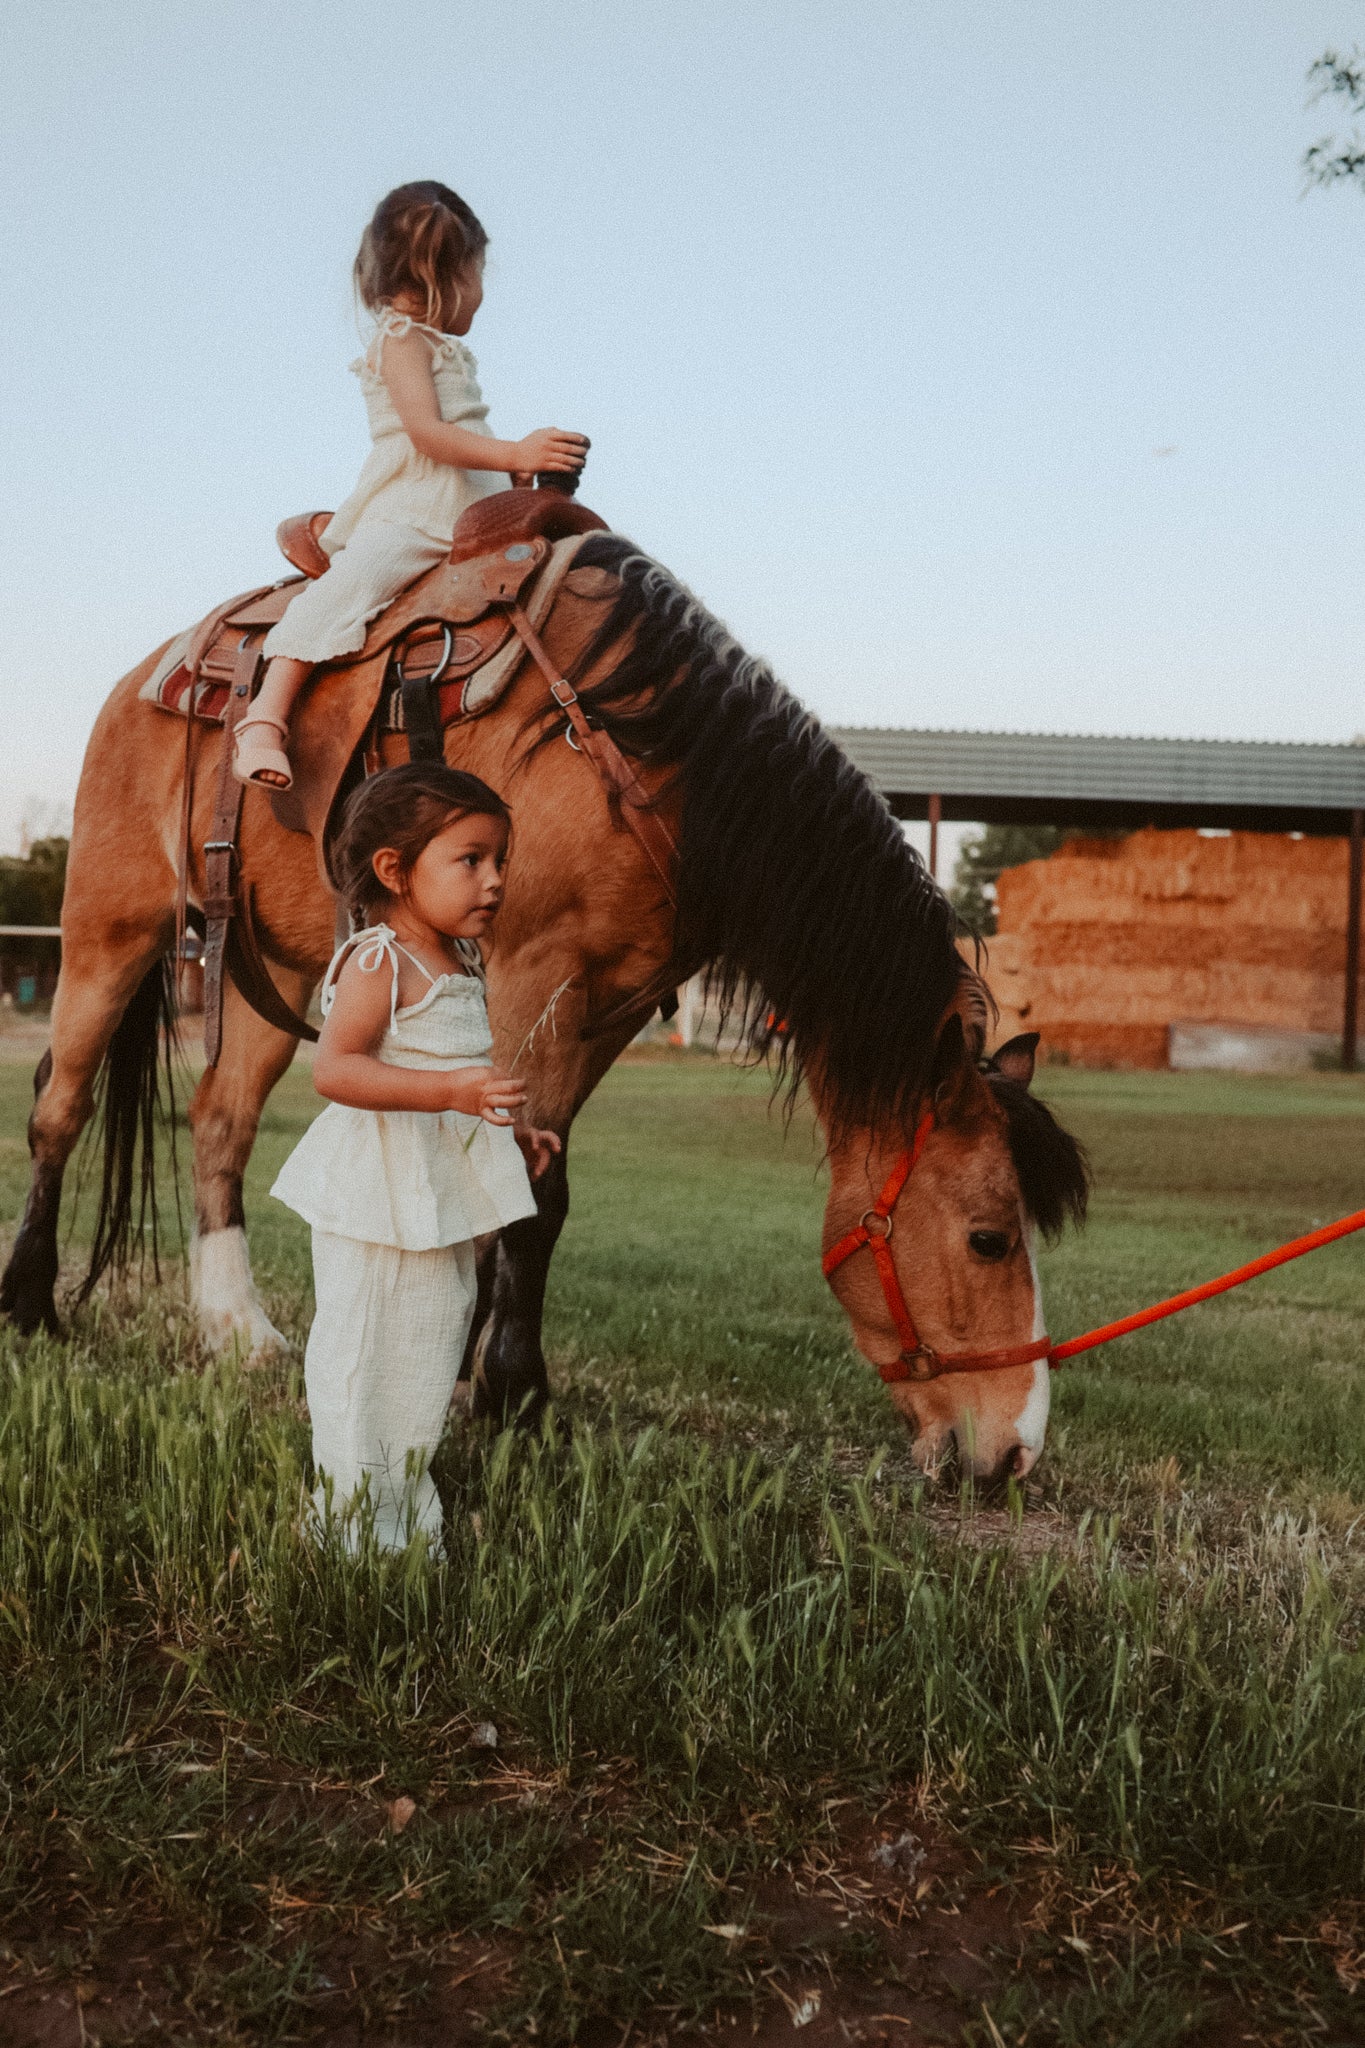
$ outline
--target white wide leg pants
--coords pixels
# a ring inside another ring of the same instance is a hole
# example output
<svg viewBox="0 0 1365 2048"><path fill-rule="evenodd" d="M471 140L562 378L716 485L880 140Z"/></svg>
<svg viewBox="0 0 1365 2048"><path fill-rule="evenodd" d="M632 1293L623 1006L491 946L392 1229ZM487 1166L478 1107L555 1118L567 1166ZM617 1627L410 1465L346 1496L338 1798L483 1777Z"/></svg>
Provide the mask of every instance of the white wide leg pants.
<svg viewBox="0 0 1365 2048"><path fill-rule="evenodd" d="M332 1482L334 1512L342 1512L367 1482L376 1540L385 1549L402 1549L414 1533L423 1532L439 1547L441 1528L440 1502L427 1468L445 1425L472 1319L476 1292L474 1250L469 1242L429 1251L406 1251L313 1230L312 1241L317 1310L305 1351L305 1381L319 1484L314 1500L323 1507L323 1476Z"/></svg>
<svg viewBox="0 0 1365 2048"><path fill-rule="evenodd" d="M317 663L358 651L364 645L368 623L418 577L447 557L451 544L415 529L380 520L360 524L344 547L334 554L326 574L302 586L262 645L267 660L279 656Z"/></svg>

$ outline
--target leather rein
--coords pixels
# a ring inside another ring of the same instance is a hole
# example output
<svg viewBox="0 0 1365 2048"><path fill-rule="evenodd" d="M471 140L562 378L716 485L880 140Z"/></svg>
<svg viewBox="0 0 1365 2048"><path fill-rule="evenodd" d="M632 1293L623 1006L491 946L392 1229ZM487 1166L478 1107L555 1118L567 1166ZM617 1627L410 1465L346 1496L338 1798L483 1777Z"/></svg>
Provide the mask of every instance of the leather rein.
<svg viewBox="0 0 1365 2048"><path fill-rule="evenodd" d="M872 1206L865 1212L856 1227L833 1245L822 1257L822 1270L827 1280L855 1253L866 1245L874 1258L886 1303L902 1346L896 1360L876 1367L880 1378L887 1384L906 1381L926 1382L951 1373L990 1372L1051 1358L1051 1340L1046 1335L1026 1344L973 1353L941 1353L921 1340L904 1297L889 1246L894 1227L894 1210L935 1122L931 1109L921 1117L910 1147L903 1151Z"/></svg>

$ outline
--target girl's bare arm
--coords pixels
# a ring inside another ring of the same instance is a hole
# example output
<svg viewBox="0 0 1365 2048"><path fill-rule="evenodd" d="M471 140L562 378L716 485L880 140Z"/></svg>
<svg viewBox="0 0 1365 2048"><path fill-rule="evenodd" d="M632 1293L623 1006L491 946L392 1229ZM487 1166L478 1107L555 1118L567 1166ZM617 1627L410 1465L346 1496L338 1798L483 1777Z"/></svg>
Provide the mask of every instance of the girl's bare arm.
<svg viewBox="0 0 1365 2048"><path fill-rule="evenodd" d="M313 1066L314 1084L319 1093L338 1103L373 1110L405 1109L435 1112L453 1109L509 1125L526 1099L525 1085L491 1067L472 1067L448 1071L411 1069L393 1066L374 1056L390 1020L391 977L386 964L376 972L362 972L353 956L345 962L337 981L333 1005L322 1027Z"/></svg>
<svg viewBox="0 0 1365 2048"><path fill-rule="evenodd" d="M431 347L421 334L414 330L400 336L389 335L384 341L380 371L404 428L417 450L437 462L465 469L513 472L574 471L582 469L588 445L585 436L553 428L541 429L519 441L502 441L442 420L431 367Z"/></svg>

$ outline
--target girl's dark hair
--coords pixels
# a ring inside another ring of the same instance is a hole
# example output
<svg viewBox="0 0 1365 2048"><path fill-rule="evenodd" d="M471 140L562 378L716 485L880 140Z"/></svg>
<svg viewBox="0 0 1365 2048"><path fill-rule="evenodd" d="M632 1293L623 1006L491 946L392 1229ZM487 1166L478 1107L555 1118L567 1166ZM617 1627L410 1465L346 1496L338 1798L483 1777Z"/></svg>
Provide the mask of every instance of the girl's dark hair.
<svg viewBox="0 0 1365 2048"><path fill-rule="evenodd" d="M355 926L366 924L389 895L373 871L373 856L383 847L397 850L404 880L425 848L457 815L487 815L511 823L511 813L501 797L479 778L437 762L416 762L387 769L363 781L347 799L331 851L331 864L338 890Z"/></svg>
<svg viewBox="0 0 1365 2048"><path fill-rule="evenodd" d="M395 188L381 201L363 235L353 272L357 295L370 311L404 293L425 301L425 323L445 331L457 315L460 281L488 246L488 235L470 207L447 185L423 179Z"/></svg>

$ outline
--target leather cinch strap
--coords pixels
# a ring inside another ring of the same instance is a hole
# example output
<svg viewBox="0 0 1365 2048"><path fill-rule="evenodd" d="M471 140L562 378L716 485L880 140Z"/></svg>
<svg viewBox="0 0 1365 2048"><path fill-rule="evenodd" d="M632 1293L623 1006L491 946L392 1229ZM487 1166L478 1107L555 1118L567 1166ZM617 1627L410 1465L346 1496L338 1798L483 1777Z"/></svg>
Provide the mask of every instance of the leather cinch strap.
<svg viewBox="0 0 1365 2048"><path fill-rule="evenodd" d="M934 1125L932 1110L924 1113L916 1129L911 1147L901 1154L872 1207L866 1211L856 1227L833 1245L822 1258L822 1270L827 1280L849 1257L866 1245L872 1252L887 1305L902 1348L896 1360L876 1368L883 1382L926 1381L951 1373L995 1371L1036 1362L1050 1354L1052 1342L1045 1336L1025 1344L977 1353L940 1354L921 1341L901 1288L889 1244L894 1228L893 1212Z"/></svg>
<svg viewBox="0 0 1365 2048"><path fill-rule="evenodd" d="M244 789L233 773L234 731L249 705L261 659L259 637L244 634L237 656L223 720L223 750L218 775L209 837L204 846L204 910L206 929L203 963L204 979L204 1044L206 1065L215 1067L222 1047L223 976L227 931L234 912L236 847ZM187 715L193 717L195 677L192 670Z"/></svg>
<svg viewBox="0 0 1365 2048"><path fill-rule="evenodd" d="M269 975L256 937L250 899L239 900L237 889L237 841L245 787L233 773L234 732L250 703L261 661L260 634L244 634L238 653L223 722L223 744L209 837L204 846L204 1042L206 1065L216 1067L221 1053L225 965L246 1002L268 1023L295 1036L315 1040L318 1032L291 1009ZM186 721L193 726L192 693ZM192 674L191 694L197 680Z"/></svg>

